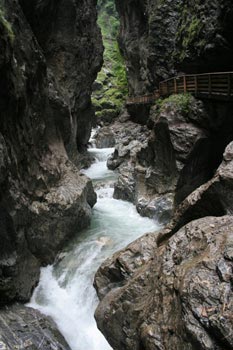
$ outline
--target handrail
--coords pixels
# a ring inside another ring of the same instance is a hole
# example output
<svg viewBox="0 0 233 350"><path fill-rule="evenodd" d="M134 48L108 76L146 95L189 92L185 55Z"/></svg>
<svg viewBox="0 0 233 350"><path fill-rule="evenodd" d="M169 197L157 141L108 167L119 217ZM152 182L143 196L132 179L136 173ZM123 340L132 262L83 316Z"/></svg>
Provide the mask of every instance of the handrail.
<svg viewBox="0 0 233 350"><path fill-rule="evenodd" d="M192 94L199 98L205 98L229 100L233 100L233 72L217 72L213 73L190 74L177 76L163 81L159 83L159 89L153 93L149 95L130 97L127 101L127 105L134 104L151 104L155 102L158 98L162 97L166 97L174 94L187 93L187 92Z"/></svg>

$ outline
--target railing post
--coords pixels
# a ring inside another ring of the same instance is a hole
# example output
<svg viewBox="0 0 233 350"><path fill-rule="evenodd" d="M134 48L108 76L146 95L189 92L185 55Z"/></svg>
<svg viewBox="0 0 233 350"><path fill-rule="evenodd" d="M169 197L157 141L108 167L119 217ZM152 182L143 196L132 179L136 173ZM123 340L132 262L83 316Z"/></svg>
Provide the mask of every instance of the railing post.
<svg viewBox="0 0 233 350"><path fill-rule="evenodd" d="M166 85L167 95L169 95L169 88L168 81L166 81Z"/></svg>
<svg viewBox="0 0 233 350"><path fill-rule="evenodd" d="M196 75L194 76L195 84L195 94L197 97L198 89L198 80Z"/></svg>
<svg viewBox="0 0 233 350"><path fill-rule="evenodd" d="M208 74L208 93L210 97L212 94L212 81L211 76L212 75Z"/></svg>
<svg viewBox="0 0 233 350"><path fill-rule="evenodd" d="M187 91L187 85L186 81L186 77L184 74L183 79L183 83L184 93L188 92Z"/></svg>
<svg viewBox="0 0 233 350"><path fill-rule="evenodd" d="M228 81L228 98L231 98L231 75L229 72L227 77Z"/></svg>

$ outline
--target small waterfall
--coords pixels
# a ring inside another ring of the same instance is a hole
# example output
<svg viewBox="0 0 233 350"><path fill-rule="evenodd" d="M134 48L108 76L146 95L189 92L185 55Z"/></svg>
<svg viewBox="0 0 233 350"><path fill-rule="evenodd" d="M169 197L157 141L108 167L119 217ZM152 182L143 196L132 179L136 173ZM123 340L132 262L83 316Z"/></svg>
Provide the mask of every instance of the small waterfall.
<svg viewBox="0 0 233 350"><path fill-rule="evenodd" d="M107 169L106 164L107 157L113 152L113 149L98 149L93 147L89 150L97 161L88 169L82 172L94 180L94 183L105 183L104 188L103 186L97 190L98 200L96 205L93 210L93 215L90 227L78 234L60 255L55 264L41 269L41 275L39 284L33 295L29 306L38 309L43 313L52 317L69 344L72 350L110 350L111 348L103 336L97 328L94 318L94 312L99 300L93 287L93 281L95 273L102 262L116 251L124 247L132 241L147 232L156 230L158 226L155 222L150 219L141 217L137 212L133 204L119 200L113 199L113 195L112 180L116 179L117 174Z"/></svg>

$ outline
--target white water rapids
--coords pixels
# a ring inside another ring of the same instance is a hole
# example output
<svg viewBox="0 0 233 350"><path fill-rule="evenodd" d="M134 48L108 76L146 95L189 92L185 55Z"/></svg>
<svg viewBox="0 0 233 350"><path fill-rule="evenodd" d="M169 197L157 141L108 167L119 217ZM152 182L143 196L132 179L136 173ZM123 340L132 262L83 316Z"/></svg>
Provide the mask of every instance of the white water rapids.
<svg viewBox="0 0 233 350"><path fill-rule="evenodd" d="M113 149L90 149L90 151L96 158L96 162L88 169L83 172L96 182L106 182L105 187L97 190L98 200L93 210L93 215L90 227L77 234L77 237L73 239L60 256L60 261L53 265L41 269L40 282L33 295L31 301L28 305L39 310L43 313L52 317L57 324L59 329L66 339L72 350L110 350L111 348L103 336L97 328L94 318L94 312L98 302L97 296L93 286L94 275L101 263L109 256L146 232L154 231L158 228L157 224L152 220L147 218L142 218L137 212L134 206L130 203L119 200L112 199L113 189L108 184L109 180L113 180L117 175L106 168L106 159Z"/></svg>

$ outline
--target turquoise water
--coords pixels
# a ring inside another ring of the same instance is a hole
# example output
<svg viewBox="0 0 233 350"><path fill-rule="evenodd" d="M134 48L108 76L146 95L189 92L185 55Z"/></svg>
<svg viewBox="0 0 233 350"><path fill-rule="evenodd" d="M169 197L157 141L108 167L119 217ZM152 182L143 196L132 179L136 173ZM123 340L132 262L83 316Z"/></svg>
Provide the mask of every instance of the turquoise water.
<svg viewBox="0 0 233 350"><path fill-rule="evenodd" d="M95 181L101 181L104 187L97 190L98 200L93 210L93 215L90 227L77 235L60 255L58 262L53 265L41 269L40 282L33 295L29 306L39 309L43 313L52 317L57 324L59 329L66 339L72 350L110 350L111 348L103 336L97 328L94 318L94 312L99 300L93 287L94 275L100 265L105 259L137 238L147 232L154 231L158 228L156 222L150 219L141 217L131 203L113 199L113 190L111 183L118 176L106 168L106 163L107 157L114 149L90 149L97 161L88 169L83 172Z"/></svg>

